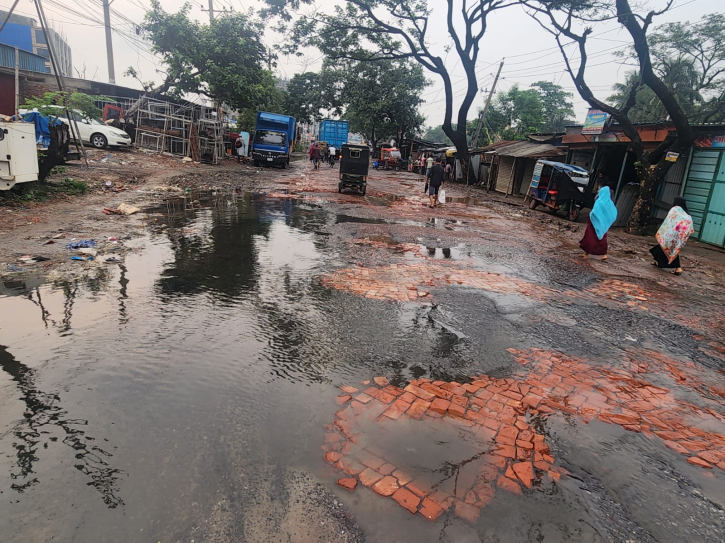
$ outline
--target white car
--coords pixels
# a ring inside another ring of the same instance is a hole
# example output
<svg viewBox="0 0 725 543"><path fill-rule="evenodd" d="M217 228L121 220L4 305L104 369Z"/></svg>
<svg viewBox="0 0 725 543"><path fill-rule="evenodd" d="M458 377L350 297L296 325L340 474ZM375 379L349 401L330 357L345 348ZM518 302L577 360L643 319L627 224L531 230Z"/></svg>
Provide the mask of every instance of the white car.
<svg viewBox="0 0 725 543"><path fill-rule="evenodd" d="M98 120L86 117L76 112L75 114L77 125L82 141L89 144L93 147L101 149L108 147L106 146L128 147L132 144L130 136L125 131L105 124ZM68 119L59 115L58 119L66 124L69 124ZM70 133L73 134L73 129Z"/></svg>

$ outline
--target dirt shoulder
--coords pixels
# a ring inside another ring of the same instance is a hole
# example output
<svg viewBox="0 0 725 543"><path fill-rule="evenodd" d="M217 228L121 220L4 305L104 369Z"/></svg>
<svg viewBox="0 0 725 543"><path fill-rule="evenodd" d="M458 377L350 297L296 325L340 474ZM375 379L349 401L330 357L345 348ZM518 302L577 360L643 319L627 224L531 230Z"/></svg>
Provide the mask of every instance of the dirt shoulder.
<svg viewBox="0 0 725 543"><path fill-rule="evenodd" d="M0 276L28 273L53 273L70 276L94 266L90 263L70 260L74 256L89 257L66 248L71 241L93 239L98 244L94 261L120 257L125 250L124 243L144 233L144 223L149 220L149 215L140 213L128 216L104 214L104 208L115 209L123 203L137 207L158 206L170 195L184 195L186 188L241 186L258 176L257 169L228 159L218 166L188 163L174 157L147 153L141 150L125 151L103 151L89 150L89 168L79 163L72 163L61 168L49 178L48 183L59 190L44 191L40 202L36 197L38 191L26 190L20 195L0 194ZM86 193L69 195L59 188L72 180L75 185L85 187ZM40 262L30 260L26 257L39 257Z"/></svg>

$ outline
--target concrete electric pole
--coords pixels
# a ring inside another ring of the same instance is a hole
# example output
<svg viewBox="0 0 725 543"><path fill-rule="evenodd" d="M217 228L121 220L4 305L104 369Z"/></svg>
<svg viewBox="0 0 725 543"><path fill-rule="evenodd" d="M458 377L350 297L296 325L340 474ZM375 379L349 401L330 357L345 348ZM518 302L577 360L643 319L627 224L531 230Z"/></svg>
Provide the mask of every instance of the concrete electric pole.
<svg viewBox="0 0 725 543"><path fill-rule="evenodd" d="M213 22L214 18L214 11L213 0L208 0L209 12L210 19L210 23Z"/></svg>
<svg viewBox="0 0 725 543"><path fill-rule="evenodd" d="M112 33L110 21L110 4L109 0L103 0L104 22L105 28L107 55L108 73L109 83L115 84L115 73L112 40Z"/></svg>
<svg viewBox="0 0 725 543"><path fill-rule="evenodd" d="M480 134L482 128L484 124L486 115L490 105L491 100L494 94L496 87L504 62L502 61L499 66L497 74L493 83L493 85L486 102L484 108L479 117L476 133L474 139L472 143L472 147L476 148Z"/></svg>

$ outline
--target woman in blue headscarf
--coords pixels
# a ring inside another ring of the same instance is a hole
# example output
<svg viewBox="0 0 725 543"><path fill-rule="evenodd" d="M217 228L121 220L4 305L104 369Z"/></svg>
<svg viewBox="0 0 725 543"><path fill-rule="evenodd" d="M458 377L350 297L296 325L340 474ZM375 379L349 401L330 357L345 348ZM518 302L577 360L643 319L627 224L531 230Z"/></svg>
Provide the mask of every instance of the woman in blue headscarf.
<svg viewBox="0 0 725 543"><path fill-rule="evenodd" d="M583 257L586 258L590 255L602 255L602 260L606 262L608 249L607 236L607 232L617 218L617 210L611 198L610 188L605 186L599 191L593 208L589 216L586 230L583 238L579 244L580 248L584 251Z"/></svg>

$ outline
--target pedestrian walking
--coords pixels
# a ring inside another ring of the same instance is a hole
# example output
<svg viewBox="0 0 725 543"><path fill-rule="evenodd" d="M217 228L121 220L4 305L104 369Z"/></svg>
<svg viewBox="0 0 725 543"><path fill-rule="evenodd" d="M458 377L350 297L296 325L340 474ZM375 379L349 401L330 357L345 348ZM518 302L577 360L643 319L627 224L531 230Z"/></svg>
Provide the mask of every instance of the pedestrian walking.
<svg viewBox="0 0 725 543"><path fill-rule="evenodd" d="M617 217L617 209L612 200L609 186L604 186L598 192L594 206L588 218L586 231L579 245L584 252L583 258L588 258L589 255L602 255L602 261L606 261L608 249L607 232L615 221Z"/></svg>
<svg viewBox="0 0 725 543"><path fill-rule="evenodd" d="M241 157L245 156L247 155L245 143L243 138L239 135L235 142L235 146L236 156L237 162L241 162Z"/></svg>
<svg viewBox="0 0 725 543"><path fill-rule="evenodd" d="M430 176L431 169L433 168L435 162L432 156L429 155L426 160L426 167L427 165L426 174L426 178L429 178Z"/></svg>
<svg viewBox="0 0 725 543"><path fill-rule="evenodd" d="M442 188L445 177L445 171L441 164L441 160L439 158L429 171L428 182L429 188L430 208L435 208L438 203L438 198L439 192Z"/></svg>
<svg viewBox="0 0 725 543"><path fill-rule="evenodd" d="M329 149L329 156L330 166L334 166L336 155L337 150L335 146L330 146Z"/></svg>
<svg viewBox="0 0 725 543"><path fill-rule="evenodd" d="M679 254L689 238L694 232L693 221L688 212L686 200L681 197L676 197L672 207L657 233L656 238L658 244L651 248L650 252L654 259L651 265L666 269L674 269L673 275L681 275L683 271Z"/></svg>
<svg viewBox="0 0 725 543"><path fill-rule="evenodd" d="M446 178L447 182L452 180L452 175L453 167L451 163L447 163L445 167Z"/></svg>
<svg viewBox="0 0 725 543"><path fill-rule="evenodd" d="M321 156L319 147L314 143L313 143L312 147L311 147L309 152L310 156L311 161L312 160L314 169L318 169L319 165L319 161Z"/></svg>

